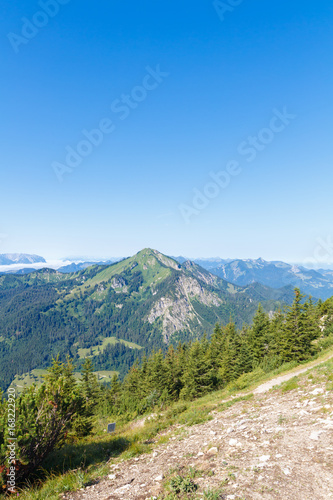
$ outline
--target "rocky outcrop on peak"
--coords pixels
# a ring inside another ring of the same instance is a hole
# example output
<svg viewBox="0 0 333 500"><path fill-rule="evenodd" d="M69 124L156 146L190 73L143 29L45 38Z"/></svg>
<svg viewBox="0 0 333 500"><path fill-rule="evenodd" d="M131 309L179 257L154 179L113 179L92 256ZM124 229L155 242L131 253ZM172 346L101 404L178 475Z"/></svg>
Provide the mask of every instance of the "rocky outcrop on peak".
<svg viewBox="0 0 333 500"><path fill-rule="evenodd" d="M194 321L201 324L200 316L196 311L192 303L194 299L200 303L209 306L214 306L219 307L223 302L221 298L216 294L207 290L199 281L194 278L181 274L177 280L174 297L168 296L162 297L156 301L147 318L147 321L152 324L156 320L162 318L164 342L168 342L171 335L178 331L182 331L187 329L191 330L191 325Z"/></svg>

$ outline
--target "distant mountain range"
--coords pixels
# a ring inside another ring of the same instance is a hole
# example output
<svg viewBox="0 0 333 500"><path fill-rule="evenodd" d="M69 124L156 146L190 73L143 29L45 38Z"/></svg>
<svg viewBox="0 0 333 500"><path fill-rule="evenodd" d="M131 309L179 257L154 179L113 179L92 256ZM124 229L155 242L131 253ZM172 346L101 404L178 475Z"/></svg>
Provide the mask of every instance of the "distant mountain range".
<svg viewBox="0 0 333 500"><path fill-rule="evenodd" d="M4 380L3 386L11 382L16 374L25 373L33 369L49 366L53 357L59 352L63 359L70 352L77 363L87 355L92 355L95 367L100 370L115 370L125 373L139 353L150 353L154 349L164 348L167 344L198 338L206 332L210 336L216 323L226 323L232 318L238 326L250 322L260 301L267 312L272 312L293 300L293 289L290 285L277 290L255 282L245 287L231 284L191 261L186 261L182 264L156 250L145 249L131 257L110 265L94 265L75 273L62 273L56 270L46 269L21 275L7 274L0 276L0 379Z"/></svg>
<svg viewBox="0 0 333 500"><path fill-rule="evenodd" d="M59 272L68 273L76 272L96 264L106 265L111 264L122 259L111 258L105 261L86 261L82 260L82 261L66 259L62 262L62 261L51 262L47 262L43 257L35 255L25 254L2 254L0 257L0 274L26 274L37 271L38 269L49 268L58 270ZM29 265L29 267L24 267L25 265Z"/></svg>
<svg viewBox="0 0 333 500"><path fill-rule="evenodd" d="M43 257L36 255L26 254L16 253L12 253L10 254L0 254L0 265L26 264L41 263L46 263L46 261Z"/></svg>
<svg viewBox="0 0 333 500"><path fill-rule="evenodd" d="M255 282L274 288L279 288L287 286L299 287L303 292L316 298L327 299L333 295L333 271L324 269L316 270L307 269L301 266L293 265L278 261L269 262L260 258L256 260L239 260L216 262L217 266L211 261L195 261L203 267L207 269L212 273L232 283L242 286L248 285Z"/></svg>
<svg viewBox="0 0 333 500"><path fill-rule="evenodd" d="M255 260L247 259L231 259L211 258L209 259L195 259L194 262L211 273L231 283L242 286L246 286L255 283L278 289L286 286L299 287L301 291L316 298L320 298L324 300L333 295L333 270L327 269L311 270L298 265L293 265L278 261L266 261L260 258ZM5 273L26 274L35 271L33 264L38 263L40 268L42 263L46 263L44 258L36 255L20 254L2 254L0 258L0 265L9 266L4 270L0 270L0 274ZM57 270L62 273L69 273L78 272L94 265L109 265L121 259L108 259L110 260L97 262L93 261L72 262L57 266ZM182 264L189 259L180 256L171 258ZM18 264L22 264L22 268L18 268ZM29 263L29 267L23 266Z"/></svg>
<svg viewBox="0 0 333 500"><path fill-rule="evenodd" d="M71 273L80 271L94 265L108 265L112 264L118 260L115 259L110 259L112 260L102 261L93 261L81 262L68 264L64 266L59 267L57 270L62 273Z"/></svg>

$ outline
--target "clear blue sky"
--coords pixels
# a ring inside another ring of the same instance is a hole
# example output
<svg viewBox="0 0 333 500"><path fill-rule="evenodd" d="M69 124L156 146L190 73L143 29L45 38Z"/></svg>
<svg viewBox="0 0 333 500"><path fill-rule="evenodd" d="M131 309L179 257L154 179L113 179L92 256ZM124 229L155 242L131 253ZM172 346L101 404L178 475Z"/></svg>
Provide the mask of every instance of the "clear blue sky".
<svg viewBox="0 0 333 500"><path fill-rule="evenodd" d="M53 258L75 255L102 257L129 255L148 245L170 255L240 257L301 261L312 255L319 236L324 239L332 235L333 198L332 194L333 66L333 5L331 1L245 0L224 13L217 12L212 2L175 1L161 2L143 0L122 2L74 0L45 3L32 0L2 0L0 10L2 20L0 34L1 72L1 147L2 185L0 201L0 252L30 252ZM225 172L230 161L238 162L227 184L209 186L211 172ZM106 131L99 145L84 144L83 130L90 131L102 123ZM66 147L76 149L88 153L74 170L66 160ZM192 201L196 194L207 189L215 197ZM292 119L271 120L285 108ZM261 136L255 147L247 144Z"/></svg>

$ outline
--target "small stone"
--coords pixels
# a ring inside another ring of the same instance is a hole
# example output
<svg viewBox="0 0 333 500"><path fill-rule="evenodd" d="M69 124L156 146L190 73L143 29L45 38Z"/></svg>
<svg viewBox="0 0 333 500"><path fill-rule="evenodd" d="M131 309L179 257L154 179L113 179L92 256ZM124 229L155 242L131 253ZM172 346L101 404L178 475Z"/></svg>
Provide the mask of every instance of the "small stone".
<svg viewBox="0 0 333 500"><path fill-rule="evenodd" d="M218 449L217 447L214 447L210 448L207 452L208 455L216 455L218 453Z"/></svg>
<svg viewBox="0 0 333 500"><path fill-rule="evenodd" d="M290 475L291 471L289 470L291 469L286 468L282 469L284 474L286 475Z"/></svg>
<svg viewBox="0 0 333 500"><path fill-rule="evenodd" d="M261 463L266 462L270 459L270 455L264 455L260 457L259 460Z"/></svg>
<svg viewBox="0 0 333 500"><path fill-rule="evenodd" d="M204 453L200 451L201 452L198 452L197 456L199 457L204 455Z"/></svg>
<svg viewBox="0 0 333 500"><path fill-rule="evenodd" d="M276 454L276 458L282 458L282 454Z"/></svg>
<svg viewBox="0 0 333 500"><path fill-rule="evenodd" d="M227 434L229 434L235 431L234 430L232 427L231 428L230 426L227 430Z"/></svg>
<svg viewBox="0 0 333 500"><path fill-rule="evenodd" d="M114 493L122 493L132 487L131 486L130 484L129 484L127 484L115 490Z"/></svg>
<svg viewBox="0 0 333 500"><path fill-rule="evenodd" d="M318 440L320 435L321 434L325 431L313 431L310 436L310 439L313 440Z"/></svg>
<svg viewBox="0 0 333 500"><path fill-rule="evenodd" d="M229 442L229 446L236 446L238 441L235 439L230 439Z"/></svg>
<svg viewBox="0 0 333 500"><path fill-rule="evenodd" d="M154 480L154 481L159 482L161 482L164 478L164 476L162 475L157 476Z"/></svg>
<svg viewBox="0 0 333 500"><path fill-rule="evenodd" d="M111 481L112 480L116 479L116 474L109 474L108 477Z"/></svg>
<svg viewBox="0 0 333 500"><path fill-rule="evenodd" d="M310 393L310 394L315 395L321 394L325 392L324 391L322 388L318 388L316 389L311 392Z"/></svg>

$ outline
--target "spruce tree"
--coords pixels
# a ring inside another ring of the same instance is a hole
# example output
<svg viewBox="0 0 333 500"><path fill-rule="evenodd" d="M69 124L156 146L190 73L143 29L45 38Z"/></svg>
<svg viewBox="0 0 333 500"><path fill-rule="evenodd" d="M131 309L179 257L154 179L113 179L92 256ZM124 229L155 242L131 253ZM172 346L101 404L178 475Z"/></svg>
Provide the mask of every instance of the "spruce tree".
<svg viewBox="0 0 333 500"><path fill-rule="evenodd" d="M190 400L199 397L211 390L213 384L212 373L212 366L208 354L208 348L206 338L201 341L195 341L191 346L188 352L186 364L184 368L184 373L182 379L183 387L180 394L180 398Z"/></svg>
<svg viewBox="0 0 333 500"><path fill-rule="evenodd" d="M168 350L164 360L165 374L165 401L174 401L178 400L180 392L183 387L181 377L182 379L183 366L182 362L181 347L176 352L172 344Z"/></svg>
<svg viewBox="0 0 333 500"><path fill-rule="evenodd" d="M268 351L269 320L268 316L265 312L261 304L259 304L258 309L253 319L252 325L249 331L248 344L250 349L250 353L252 360L252 367L255 368L261 364Z"/></svg>
<svg viewBox="0 0 333 500"><path fill-rule="evenodd" d="M214 328L213 334L210 341L209 352L209 356L213 367L216 371L219 367L223 355L224 345L224 332L222 328L219 324L216 324Z"/></svg>
<svg viewBox="0 0 333 500"><path fill-rule="evenodd" d="M250 329L248 325L244 325L242 329L239 333L239 339L240 343L238 357L238 373L241 369L241 373L247 373L252 371L252 357L250 353L249 338L249 333Z"/></svg>
<svg viewBox="0 0 333 500"><path fill-rule="evenodd" d="M93 425L93 416L97 406L101 399L101 388L96 376L93 372L93 364L90 358L86 358L81 369L81 375L82 379L81 384L81 388L85 403L85 412L75 423L75 433L79 436L83 436L87 435L91 432Z"/></svg>
<svg viewBox="0 0 333 500"><path fill-rule="evenodd" d="M268 334L268 358L266 369L273 369L281 365L282 361L282 355L281 348L283 342L282 338L284 334L284 328L285 316L280 309L274 315L270 322Z"/></svg>
<svg viewBox="0 0 333 500"><path fill-rule="evenodd" d="M311 354L314 354L315 349L312 343L320 336L321 332L319 326L319 322L316 309L313 304L311 297L310 300L304 304L303 309L300 320L301 326L301 333L302 343L306 357Z"/></svg>
<svg viewBox="0 0 333 500"><path fill-rule="evenodd" d="M108 392L108 397L110 405L113 410L117 407L118 403L118 401L121 391L121 384L117 373L114 373L112 377L111 382L111 386Z"/></svg>
<svg viewBox="0 0 333 500"><path fill-rule="evenodd" d="M306 316L304 316L304 308L302 304L303 295L298 288L295 288L295 297L292 306L287 308L287 312L279 345L279 349L282 362L286 362L294 360L300 361L306 359L309 355L311 342L309 333L307 330Z"/></svg>
<svg viewBox="0 0 333 500"><path fill-rule="evenodd" d="M221 361L220 365L219 374L223 384L224 385L235 379L243 373L242 368L242 363L240 358L241 346L241 339L233 322L229 322L224 328L223 344L223 348Z"/></svg>

